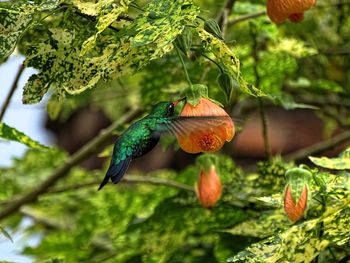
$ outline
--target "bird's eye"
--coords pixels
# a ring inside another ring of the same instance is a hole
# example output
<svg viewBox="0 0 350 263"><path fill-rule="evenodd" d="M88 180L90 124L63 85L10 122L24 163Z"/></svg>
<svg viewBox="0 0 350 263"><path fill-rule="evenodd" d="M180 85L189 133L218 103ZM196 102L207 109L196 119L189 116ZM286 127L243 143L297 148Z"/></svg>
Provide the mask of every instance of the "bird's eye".
<svg viewBox="0 0 350 263"><path fill-rule="evenodd" d="M174 105L175 104L171 103L168 108L168 113L169 117L171 115L173 115L174 111Z"/></svg>

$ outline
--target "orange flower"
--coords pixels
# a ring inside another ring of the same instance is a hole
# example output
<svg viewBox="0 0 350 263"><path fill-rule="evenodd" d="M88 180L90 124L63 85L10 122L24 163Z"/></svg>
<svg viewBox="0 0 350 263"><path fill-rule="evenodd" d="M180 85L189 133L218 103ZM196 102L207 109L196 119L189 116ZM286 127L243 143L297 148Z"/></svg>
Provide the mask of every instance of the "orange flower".
<svg viewBox="0 0 350 263"><path fill-rule="evenodd" d="M202 171L201 172L199 176L199 179L196 185L196 190L198 198L203 207L208 208L213 207L220 198L221 194L221 184L220 179L217 173L214 165L213 164L210 168L209 173Z"/></svg>
<svg viewBox="0 0 350 263"><path fill-rule="evenodd" d="M180 146L183 150L189 153L210 152L214 152L219 150L224 145L225 141L231 141L234 135L234 123L228 114L219 106L208 99L201 98L196 106L186 103L180 115L184 117L194 116L198 117L205 116L205 119L198 118L198 120L193 119L191 124L185 126L187 133L179 133L176 135ZM209 116L214 116L211 118L207 117Z"/></svg>
<svg viewBox="0 0 350 263"><path fill-rule="evenodd" d="M294 222L298 221L303 215L305 210L306 210L307 204L308 194L308 190L307 185L305 185L297 203L296 205L294 201L292 194L292 190L290 185L288 185L285 192L284 201L284 209L289 219Z"/></svg>
<svg viewBox="0 0 350 263"><path fill-rule="evenodd" d="M267 0L267 13L270 18L273 22L278 24L284 22L287 18L293 22L299 22L303 20L304 16L304 12L316 4L316 0Z"/></svg>

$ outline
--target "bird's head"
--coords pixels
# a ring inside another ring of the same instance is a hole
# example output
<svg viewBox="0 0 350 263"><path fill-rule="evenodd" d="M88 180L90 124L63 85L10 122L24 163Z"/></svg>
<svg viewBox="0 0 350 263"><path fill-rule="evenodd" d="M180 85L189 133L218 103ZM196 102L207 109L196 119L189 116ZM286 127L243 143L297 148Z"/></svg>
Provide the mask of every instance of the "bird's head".
<svg viewBox="0 0 350 263"><path fill-rule="evenodd" d="M175 106L173 102L158 102L153 108L151 112L151 115L158 117L169 117L173 116Z"/></svg>
<svg viewBox="0 0 350 263"><path fill-rule="evenodd" d="M169 117L173 116L175 107L179 102L183 100L183 99L172 102L160 102L156 104L153 108L151 112L152 115L160 117Z"/></svg>

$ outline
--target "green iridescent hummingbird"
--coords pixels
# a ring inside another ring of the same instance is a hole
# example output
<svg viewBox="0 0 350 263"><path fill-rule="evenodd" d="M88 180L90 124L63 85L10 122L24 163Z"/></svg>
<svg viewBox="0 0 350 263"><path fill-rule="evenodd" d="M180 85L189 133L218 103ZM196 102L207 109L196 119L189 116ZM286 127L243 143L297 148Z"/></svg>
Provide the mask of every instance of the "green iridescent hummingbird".
<svg viewBox="0 0 350 263"><path fill-rule="evenodd" d="M161 135L161 130L168 126L174 113L174 109L178 101L175 102L161 102L155 105L149 115L146 116L133 124L125 131L122 134L117 140L114 146L111 162L108 170L103 180L98 189L99 191L110 179L116 185L123 177L132 159L140 157L152 150L157 144Z"/></svg>
<svg viewBox="0 0 350 263"><path fill-rule="evenodd" d="M170 133L178 135L186 136L195 130L214 129L222 124L228 116L190 116L184 117L174 116L174 109L177 104L185 98L172 102L161 102L155 105L149 115L134 123L126 130L121 135L117 140L114 146L113 153L109 168L103 180L98 189L99 190L107 184L110 179L115 184L121 181L131 161L136 158L143 156L154 148L159 141L162 134L170 132Z"/></svg>

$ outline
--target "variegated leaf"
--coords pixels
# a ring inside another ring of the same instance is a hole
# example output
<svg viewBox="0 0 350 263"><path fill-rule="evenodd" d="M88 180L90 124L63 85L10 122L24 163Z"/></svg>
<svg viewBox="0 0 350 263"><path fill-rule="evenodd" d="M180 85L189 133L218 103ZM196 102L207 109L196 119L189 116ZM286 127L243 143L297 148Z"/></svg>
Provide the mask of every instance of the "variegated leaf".
<svg viewBox="0 0 350 263"><path fill-rule="evenodd" d="M335 158L321 157L311 157L310 155L309 159L315 164L322 167L330 169L341 170L345 170L350 169L350 147L343 152L343 153L339 155L340 156Z"/></svg>
<svg viewBox="0 0 350 263"><path fill-rule="evenodd" d="M23 2L9 3L6 2L0 3L0 61L6 58L12 53L16 46L18 41L26 30L33 24L34 20L33 21L35 12L45 10L51 10L57 7L59 0L52 0L50 1L46 1L40 5L31 4Z"/></svg>
<svg viewBox="0 0 350 263"><path fill-rule="evenodd" d="M37 103L48 88L55 87L58 94L66 92L73 94L78 94L89 88L93 87L100 79L114 79L124 75L131 74L148 64L151 60L156 59L171 51L173 47L172 43L185 27L195 19L199 13L199 9L189 1L182 0L178 1L165 1L155 0L146 6L145 11L135 19L133 23L118 32L119 40L112 38L107 39L100 55L86 57L80 56L81 50L76 49L72 44L78 36L76 32L71 32L58 28L50 29L52 38L30 49L25 65L33 66L42 72L37 75L32 76L25 87L23 99L24 103Z"/></svg>
<svg viewBox="0 0 350 263"><path fill-rule="evenodd" d="M0 3L0 56L0 60L2 60L9 56L13 51L16 46L19 39L22 35L25 30L30 26L33 21L33 17L35 10L35 6L27 4L16 4Z"/></svg>
<svg viewBox="0 0 350 263"><path fill-rule="evenodd" d="M130 4L131 0L120 0L118 4L113 0L107 0L105 1L100 1L97 3L86 2L74 1L74 2L78 3L79 8L83 10L84 13L92 14L96 14L94 8L91 6L98 6L99 11L98 12L98 18L96 26L97 30L98 30L96 34L87 39L83 44L81 52L82 56L83 55L94 47L97 38L99 34L103 31L110 25L117 20L117 19L122 13L126 13L128 9L128 5Z"/></svg>
<svg viewBox="0 0 350 263"><path fill-rule="evenodd" d="M4 123L0 123L0 138L7 140L9 140L19 142L26 145L31 148L42 150L48 149L49 148L32 139L23 133L12 127L11 127Z"/></svg>

